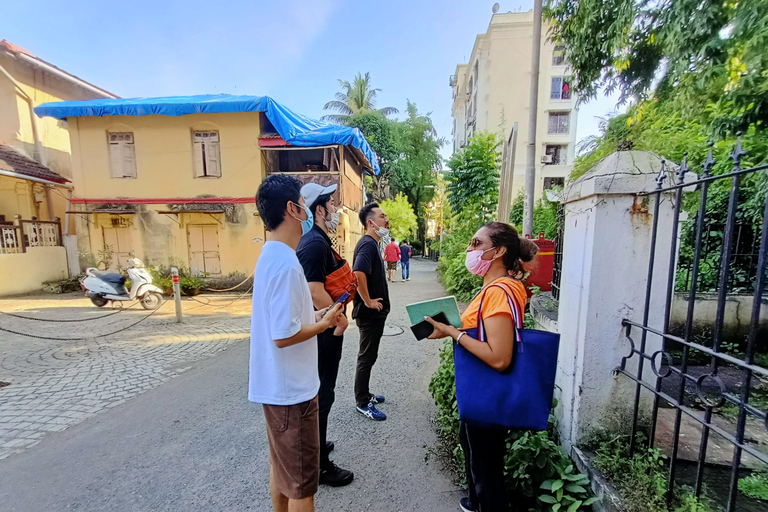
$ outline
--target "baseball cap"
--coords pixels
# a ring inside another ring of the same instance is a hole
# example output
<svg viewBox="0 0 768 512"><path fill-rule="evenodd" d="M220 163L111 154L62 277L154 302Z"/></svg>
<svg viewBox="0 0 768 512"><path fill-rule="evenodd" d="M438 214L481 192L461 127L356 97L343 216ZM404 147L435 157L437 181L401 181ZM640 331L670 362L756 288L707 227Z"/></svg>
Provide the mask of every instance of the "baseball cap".
<svg viewBox="0 0 768 512"><path fill-rule="evenodd" d="M337 190L338 186L336 183L329 186L325 187L316 183L306 183L301 189L301 193L305 199L305 204L309 209L319 197L327 194L331 194Z"/></svg>

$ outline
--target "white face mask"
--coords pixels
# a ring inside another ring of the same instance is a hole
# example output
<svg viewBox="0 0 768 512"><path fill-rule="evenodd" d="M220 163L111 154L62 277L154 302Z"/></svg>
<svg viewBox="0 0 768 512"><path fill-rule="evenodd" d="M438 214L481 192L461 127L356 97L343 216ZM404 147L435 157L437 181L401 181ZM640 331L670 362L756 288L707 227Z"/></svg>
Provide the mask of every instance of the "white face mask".
<svg viewBox="0 0 768 512"><path fill-rule="evenodd" d="M339 225L340 219L340 212L334 212L330 214L330 220L325 220L326 229L329 231L335 231Z"/></svg>
<svg viewBox="0 0 768 512"><path fill-rule="evenodd" d="M375 223L373 223L376 228L377 228L375 232L378 237L380 238L384 238L388 237L390 233L389 229L384 227L380 227Z"/></svg>

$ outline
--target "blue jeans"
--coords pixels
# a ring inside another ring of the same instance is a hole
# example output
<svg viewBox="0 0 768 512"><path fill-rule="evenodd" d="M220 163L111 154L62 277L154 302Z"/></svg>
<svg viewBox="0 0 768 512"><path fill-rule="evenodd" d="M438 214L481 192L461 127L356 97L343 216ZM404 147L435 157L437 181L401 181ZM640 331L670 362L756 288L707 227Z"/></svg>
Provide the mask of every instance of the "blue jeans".
<svg viewBox="0 0 768 512"><path fill-rule="evenodd" d="M402 273L402 278L405 279L409 278L409 260L405 260L400 262L401 263Z"/></svg>

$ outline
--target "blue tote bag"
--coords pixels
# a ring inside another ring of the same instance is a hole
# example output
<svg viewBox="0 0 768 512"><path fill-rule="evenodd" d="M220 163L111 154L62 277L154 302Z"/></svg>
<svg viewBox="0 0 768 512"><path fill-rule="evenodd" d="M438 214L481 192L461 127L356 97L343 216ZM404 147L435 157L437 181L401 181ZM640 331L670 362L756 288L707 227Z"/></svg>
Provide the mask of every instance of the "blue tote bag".
<svg viewBox="0 0 768 512"><path fill-rule="evenodd" d="M493 284L505 291L512 311L515 334L515 345L511 364L504 372L498 372L457 343L454 343L454 358L457 398L460 420L483 426L510 429L546 430L553 399L560 335L544 331L523 329L523 312L507 288L499 284ZM486 290L483 294L478 312L478 329L468 329L467 335L487 343L482 321L482 313Z"/></svg>

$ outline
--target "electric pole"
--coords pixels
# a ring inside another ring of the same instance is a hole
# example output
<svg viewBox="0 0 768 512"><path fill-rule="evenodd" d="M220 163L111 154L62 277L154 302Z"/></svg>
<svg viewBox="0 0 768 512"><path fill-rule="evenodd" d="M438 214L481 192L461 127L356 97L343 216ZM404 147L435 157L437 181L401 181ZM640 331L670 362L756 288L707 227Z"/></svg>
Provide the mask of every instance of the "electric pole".
<svg viewBox="0 0 768 512"><path fill-rule="evenodd" d="M540 63L542 15L542 0L534 0L534 8L532 54L529 111L528 137L525 182L525 202L523 222L523 235L532 235L533 225L533 217L536 164L535 160L536 150L536 138L538 107L538 94Z"/></svg>

